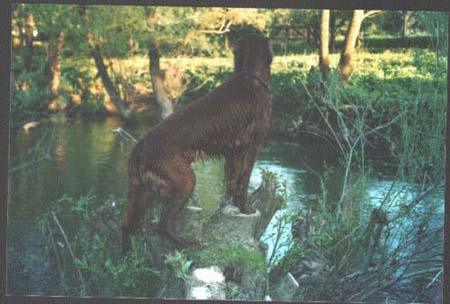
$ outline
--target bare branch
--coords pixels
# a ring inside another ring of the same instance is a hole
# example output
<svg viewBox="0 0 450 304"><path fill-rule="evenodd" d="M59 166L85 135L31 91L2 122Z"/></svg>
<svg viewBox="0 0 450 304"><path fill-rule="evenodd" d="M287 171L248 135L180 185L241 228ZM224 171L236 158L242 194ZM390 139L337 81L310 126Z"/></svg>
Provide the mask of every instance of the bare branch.
<svg viewBox="0 0 450 304"><path fill-rule="evenodd" d="M367 12L366 12L363 17L363 19L364 19L375 16L376 15L383 13L383 11L381 10L371 10Z"/></svg>
<svg viewBox="0 0 450 304"><path fill-rule="evenodd" d="M205 33L218 34L224 34L230 32L230 26L232 25L232 21L228 20L224 20L221 25L219 29L217 30L202 30L201 32Z"/></svg>

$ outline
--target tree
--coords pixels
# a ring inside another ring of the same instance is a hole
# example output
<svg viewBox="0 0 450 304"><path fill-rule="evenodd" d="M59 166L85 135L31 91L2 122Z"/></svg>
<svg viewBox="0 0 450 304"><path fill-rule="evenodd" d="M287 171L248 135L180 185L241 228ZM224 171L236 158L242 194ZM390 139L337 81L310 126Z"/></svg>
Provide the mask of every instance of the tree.
<svg viewBox="0 0 450 304"><path fill-rule="evenodd" d="M121 98L114 85L109 75L106 65L105 65L100 46L97 42L91 30L91 22L88 10L86 6L80 6L78 10L84 25L86 37L90 51L90 54L94 60L98 73L107 92L118 112L123 119L128 119L131 113L128 105L126 101Z"/></svg>
<svg viewBox="0 0 450 304"><path fill-rule="evenodd" d="M413 12L411 11L407 11L403 12L403 32L402 30L403 37L405 37L409 36L411 31L411 27L413 23Z"/></svg>
<svg viewBox="0 0 450 304"><path fill-rule="evenodd" d="M319 61L319 65L321 70L323 81L327 81L330 69L329 48L329 28L330 14L330 10L322 10L321 14L320 29L320 38Z"/></svg>
<svg viewBox="0 0 450 304"><path fill-rule="evenodd" d="M74 31L74 16L70 7L62 5L28 5L24 6L27 13L27 20L25 29L26 37L26 48L31 49L31 55L33 52L33 40L39 40L45 47L47 54L47 70L49 74L49 83L51 95L48 105L48 109L52 111L60 110L61 105L57 103L60 93L62 55L62 51L66 35L73 35ZM31 67L31 63L25 65Z"/></svg>
<svg viewBox="0 0 450 304"><path fill-rule="evenodd" d="M173 113L173 105L167 96L167 94L164 88L164 71L161 71L160 64L160 55L158 42L156 40L152 40L149 44L148 50L149 62L149 71L151 76L151 80L154 96L157 102L161 109L160 118L164 119Z"/></svg>
<svg viewBox="0 0 450 304"><path fill-rule="evenodd" d="M160 115L160 119L164 119L173 113L173 105L171 101L167 96L166 92L164 88L164 73L160 67L160 46L158 41L155 35L156 31L155 27L157 26L156 22L157 22L156 7L146 7L144 8L147 20L147 26L149 29L153 29L148 46L149 65L149 69L153 91L155 99L159 106L161 110Z"/></svg>
<svg viewBox="0 0 450 304"><path fill-rule="evenodd" d="M381 11L369 11L365 13L364 10L354 10L351 21L349 24L347 32L345 37L344 44L341 54L339 64L339 72L340 76L343 81L347 81L352 71L352 57L355 51L357 41L361 28L362 22L367 18L374 15L379 13Z"/></svg>
<svg viewBox="0 0 450 304"><path fill-rule="evenodd" d="M349 16L349 11L345 11L333 10L330 14L330 26L329 31L330 39L329 43L331 52L334 52L336 47L336 39L337 35L342 34L346 33L345 32L346 26L345 28L346 23L348 23L350 15Z"/></svg>

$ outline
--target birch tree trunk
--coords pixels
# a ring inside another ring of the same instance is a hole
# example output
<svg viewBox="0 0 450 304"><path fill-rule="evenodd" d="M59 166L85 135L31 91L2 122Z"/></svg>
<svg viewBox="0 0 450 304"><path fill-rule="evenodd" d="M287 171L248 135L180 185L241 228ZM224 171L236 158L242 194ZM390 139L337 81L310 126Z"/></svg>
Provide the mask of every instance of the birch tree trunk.
<svg viewBox="0 0 450 304"><path fill-rule="evenodd" d="M323 80L326 81L328 80L328 75L330 70L329 47L329 28L330 14L330 10L322 10L321 14L320 29L320 37L319 60L319 64L322 75Z"/></svg>
<svg viewBox="0 0 450 304"><path fill-rule="evenodd" d="M344 42L344 46L341 55L339 63L339 70L340 76L343 81L347 81L352 71L352 58L355 51L356 42L361 28L362 22L364 19L364 10L354 10L351 21L348 28L346 36Z"/></svg>
<svg viewBox="0 0 450 304"><path fill-rule="evenodd" d="M158 46L156 42L152 42L149 47L148 53L149 55L149 67L151 78L152 85L153 89L153 93L157 102L160 107L161 111L160 115L160 119L164 119L173 113L173 107L172 103L167 96L164 87L164 75L160 68L160 57L159 50Z"/></svg>
<svg viewBox="0 0 450 304"><path fill-rule="evenodd" d="M60 32L56 38L51 38L49 45L48 55L49 57L50 68L51 74L50 87L52 95L52 99L49 104L48 108L50 111L54 111L58 110L57 99L59 95L59 91L61 80L61 51L64 41L64 33Z"/></svg>
<svg viewBox="0 0 450 304"><path fill-rule="evenodd" d="M403 27L402 36L405 37L409 36L410 35L412 19L412 11L405 11L403 14Z"/></svg>

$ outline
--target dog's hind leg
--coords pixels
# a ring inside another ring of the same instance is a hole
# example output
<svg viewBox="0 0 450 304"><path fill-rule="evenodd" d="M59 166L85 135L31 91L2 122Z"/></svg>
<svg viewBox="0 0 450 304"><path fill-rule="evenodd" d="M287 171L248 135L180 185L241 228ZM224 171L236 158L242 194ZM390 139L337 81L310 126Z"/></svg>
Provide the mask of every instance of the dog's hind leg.
<svg viewBox="0 0 450 304"><path fill-rule="evenodd" d="M188 202L189 198L192 194L195 186L196 180L195 175L189 163L181 158L179 159L175 159L165 166L166 174L170 188L167 194L162 199L162 210L160 220L158 226L158 231L161 235L175 243L176 247L184 247L191 246L198 247L202 245L196 240L187 240L176 235L175 230L176 219L180 212Z"/></svg>
<svg viewBox="0 0 450 304"><path fill-rule="evenodd" d="M155 195L151 188L145 185L136 182L131 179L129 185L126 209L125 215L122 222L122 252L127 252L131 246L129 236L136 233L140 226L140 224L145 215L146 211L151 204L155 198Z"/></svg>

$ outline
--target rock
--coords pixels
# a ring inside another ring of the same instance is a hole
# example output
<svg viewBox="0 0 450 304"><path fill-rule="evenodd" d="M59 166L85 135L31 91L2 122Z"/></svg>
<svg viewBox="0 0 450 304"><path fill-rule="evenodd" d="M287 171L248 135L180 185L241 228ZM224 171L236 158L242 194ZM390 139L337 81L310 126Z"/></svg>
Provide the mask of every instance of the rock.
<svg viewBox="0 0 450 304"><path fill-rule="evenodd" d="M299 287L299 284L290 272L289 272L272 288L273 294L272 293L274 301L275 300L286 301L292 301Z"/></svg>
<svg viewBox="0 0 450 304"><path fill-rule="evenodd" d="M217 266L213 266L208 268L201 268L194 270L191 276L187 282L187 299L226 299L226 289L225 278L221 270Z"/></svg>
<svg viewBox="0 0 450 304"><path fill-rule="evenodd" d="M227 205L213 215L203 229L203 237L208 241L218 240L231 243L232 244L239 244L251 249L256 250L259 248L259 243L255 238L256 226L261 216L259 210L252 214L244 214L240 213L239 208L235 206Z"/></svg>

